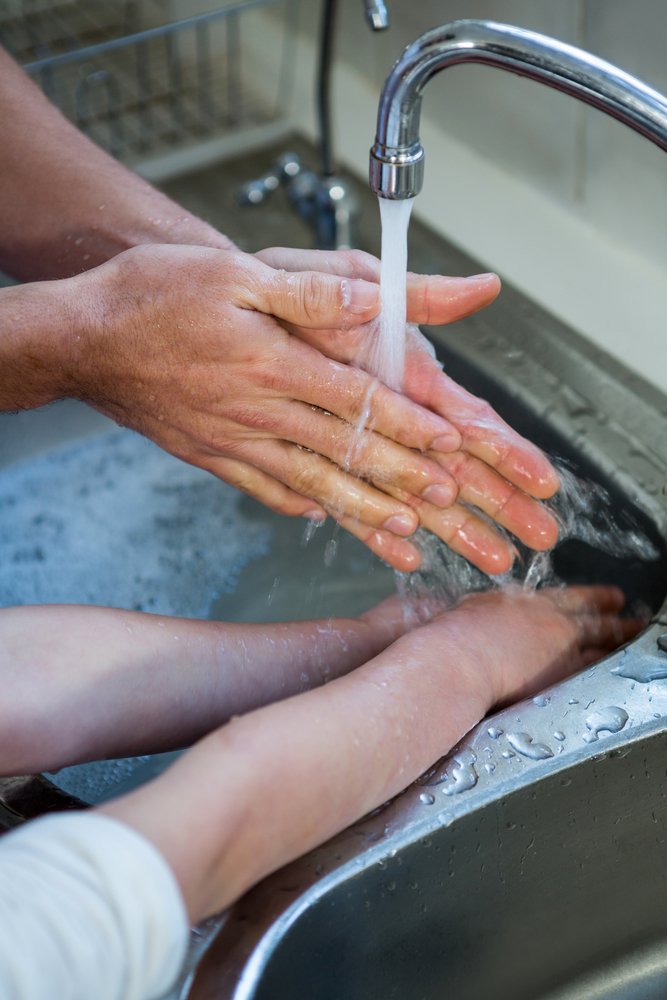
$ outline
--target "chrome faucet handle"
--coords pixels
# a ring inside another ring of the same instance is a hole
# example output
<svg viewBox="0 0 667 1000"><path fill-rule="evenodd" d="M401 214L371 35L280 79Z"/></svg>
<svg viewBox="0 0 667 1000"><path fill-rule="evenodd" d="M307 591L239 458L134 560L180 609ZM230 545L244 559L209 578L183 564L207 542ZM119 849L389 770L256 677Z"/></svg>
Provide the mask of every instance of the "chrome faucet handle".
<svg viewBox="0 0 667 1000"><path fill-rule="evenodd" d="M304 171L298 156L290 151L280 155L269 171L257 178L246 182L239 191L238 196L239 203L243 205L262 205L280 185L287 185L296 177Z"/></svg>
<svg viewBox="0 0 667 1000"><path fill-rule="evenodd" d="M354 221L359 211L357 200L346 181L334 175L321 177L312 170L304 168L298 156L291 152L286 152L277 158L270 170L261 176L245 183L238 192L239 203L248 206L258 206L266 202L279 187L284 188L291 203L300 216L313 227L319 249L348 249L354 246L353 237Z"/></svg>

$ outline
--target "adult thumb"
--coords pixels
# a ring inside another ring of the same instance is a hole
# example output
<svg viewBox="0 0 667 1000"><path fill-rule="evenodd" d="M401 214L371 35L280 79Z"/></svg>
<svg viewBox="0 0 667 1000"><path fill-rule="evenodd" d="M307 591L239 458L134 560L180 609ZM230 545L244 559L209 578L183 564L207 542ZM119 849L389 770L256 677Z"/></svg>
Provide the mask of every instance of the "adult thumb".
<svg viewBox="0 0 667 1000"><path fill-rule="evenodd" d="M290 323L307 328L335 328L355 326L370 321L380 310L380 292L378 283L314 271L287 272L271 269L271 278L254 289L251 304L257 309Z"/></svg>

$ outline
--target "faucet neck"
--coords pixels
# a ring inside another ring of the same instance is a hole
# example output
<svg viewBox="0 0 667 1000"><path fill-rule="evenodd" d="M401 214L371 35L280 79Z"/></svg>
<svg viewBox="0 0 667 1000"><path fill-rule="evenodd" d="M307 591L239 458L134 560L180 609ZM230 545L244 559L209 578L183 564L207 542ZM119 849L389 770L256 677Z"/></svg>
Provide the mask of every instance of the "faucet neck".
<svg viewBox="0 0 667 1000"><path fill-rule="evenodd" d="M621 121L667 151L667 99L658 92L609 63L575 47L531 31L490 21L462 20L429 30L407 47L390 72L380 97L376 141L371 151L370 183L373 190L387 199L414 197L421 188L424 152L419 139L419 124L422 93L429 80L442 70L459 63L482 63L533 79L585 102Z"/></svg>

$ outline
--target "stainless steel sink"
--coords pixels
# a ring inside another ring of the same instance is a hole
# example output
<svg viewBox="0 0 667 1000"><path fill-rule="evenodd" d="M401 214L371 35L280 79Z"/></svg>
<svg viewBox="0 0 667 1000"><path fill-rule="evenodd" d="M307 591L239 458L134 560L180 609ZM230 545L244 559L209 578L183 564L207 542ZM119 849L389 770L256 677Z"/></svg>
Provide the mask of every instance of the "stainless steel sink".
<svg viewBox="0 0 667 1000"><path fill-rule="evenodd" d="M665 772L667 687L664 680L642 683L614 674L632 656L663 678L667 675L667 655L656 648L656 628L645 635L632 653L625 651L537 699L512 708L478 726L448 758L385 810L263 883L234 908L202 966L194 997L262 1000L312 996L322 1000L416 1000L455 997L459 1000L598 1000L663 997L667 994L667 875L662 861L667 827Z"/></svg>
<svg viewBox="0 0 667 1000"><path fill-rule="evenodd" d="M627 648L533 701L508 709L477 727L451 755L395 801L257 887L229 911L199 968L191 993L194 998L271 998L457 1000L629 1000L667 995L667 877L663 861L667 722L667 593L667 398L508 287L494 307L458 325L429 331L450 374L493 403L515 427L609 491L615 518L630 531L637 524L654 545L659 558L648 562L572 539L557 548L554 562L560 578L570 581L615 581L654 615L654 624ZM303 546L303 523L278 518L247 500L233 500L233 513L253 540L253 551L223 588L211 586L196 609L178 606L182 596L169 590L173 611L241 620L357 613L394 588L394 576L351 539L321 530ZM234 204L234 184L256 175L280 150L272 150L166 185L173 194L236 237L254 227L254 246L283 242L305 245L310 235L277 196L259 227ZM134 487L141 486L142 464L126 452L125 435L84 407L67 402L40 412L0 417L0 468L89 439L92 451L111 439ZM0 822L10 824L47 809L64 807L104 797L144 780L170 757L71 768L59 775L0 782ZM210 537L232 503L227 488L206 477L181 479L180 463L164 458L162 496L175 503L142 526L138 546L159 543L165 575L198 559L195 542L186 552L173 543L196 496ZM478 265L416 223L410 231L412 269L445 273L473 273ZM362 189L362 241L377 250L376 208ZM81 513L73 507L56 513L66 529ZM44 492L43 511L53 513L54 496ZM313 152L294 142L305 164ZM89 557L93 573L98 555L93 544ZM141 606L152 608L148 585Z"/></svg>

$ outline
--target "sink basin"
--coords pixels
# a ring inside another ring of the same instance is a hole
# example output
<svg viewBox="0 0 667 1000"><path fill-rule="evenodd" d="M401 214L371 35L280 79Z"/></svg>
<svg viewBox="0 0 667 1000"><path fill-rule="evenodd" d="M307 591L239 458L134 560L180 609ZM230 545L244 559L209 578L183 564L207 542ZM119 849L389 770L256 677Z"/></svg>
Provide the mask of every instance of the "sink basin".
<svg viewBox="0 0 667 1000"><path fill-rule="evenodd" d="M667 925L663 852L667 807L663 786L667 717L667 589L667 398L508 287L494 306L462 323L428 331L449 374L492 403L511 424L607 492L619 539L639 532L652 543L655 559L642 559L630 544L611 551L581 537L565 540L554 553L554 568L563 581L616 582L654 617L651 626L626 648L541 696L484 721L447 757L399 798L254 889L222 919L197 932L191 967L175 994L203 1000L315 997L319 1000L440 1000L444 996L465 1000L629 1000L667 995ZM326 526L306 542L303 522L280 518L76 403L62 403L41 411L0 417L0 603L27 599L89 601L241 621L359 613L395 588L394 575L354 540ZM60 774L0 781L0 823L10 825L43 811L103 800L146 780L173 758L162 756L65 768ZM233 239L245 226L217 167L169 185L171 193L216 223L218 211ZM416 223L410 234L413 270L473 274L480 266ZM307 233L276 199L257 244L306 243ZM225 167L225 178L256 176L277 150ZM377 228L370 196L361 190L363 244L376 250ZM209 948L191 985L190 970L205 947ZM305 164L310 150L295 143ZM78 524L88 518L84 542Z"/></svg>
<svg viewBox="0 0 667 1000"><path fill-rule="evenodd" d="M663 862L667 825L667 803L664 788L667 692L664 680L642 685L612 673L617 657L558 687L548 703L524 703L480 725L441 766L375 817L269 879L235 907L203 962L192 997L267 1000L311 996L323 1000L434 1000L450 996L462 1000L643 1000L667 996L667 876ZM586 743L613 701L629 718L620 732L598 731L598 739ZM654 635L640 639L643 655L667 676L667 654L656 656ZM456 774L473 768L477 784L457 794ZM533 760L524 752L539 744L554 756ZM532 742L516 740L516 732L528 733Z"/></svg>

